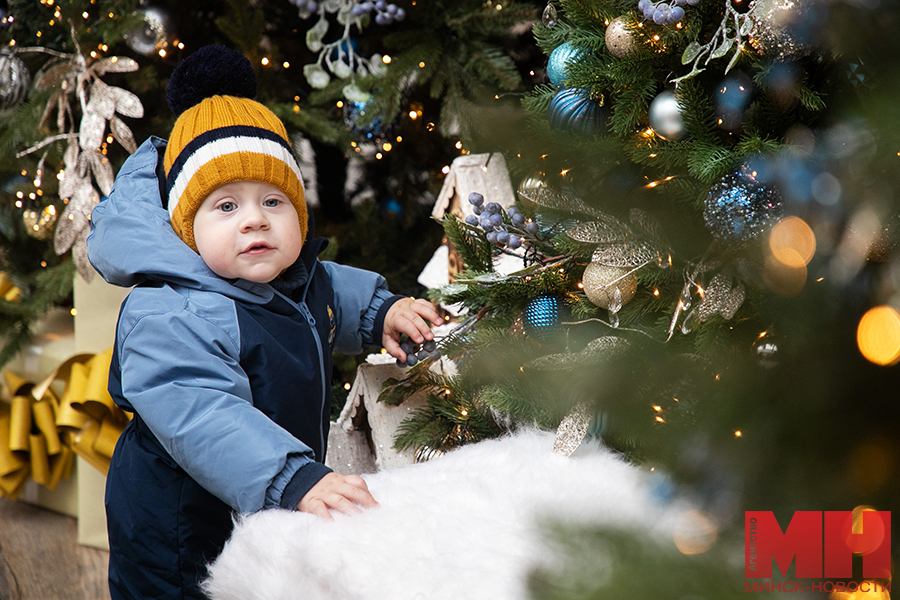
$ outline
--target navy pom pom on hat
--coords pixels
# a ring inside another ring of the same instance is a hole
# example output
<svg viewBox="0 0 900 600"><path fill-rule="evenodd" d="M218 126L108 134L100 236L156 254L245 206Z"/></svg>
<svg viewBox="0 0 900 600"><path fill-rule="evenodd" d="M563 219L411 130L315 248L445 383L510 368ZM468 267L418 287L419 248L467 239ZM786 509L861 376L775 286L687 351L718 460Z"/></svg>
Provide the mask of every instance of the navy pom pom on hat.
<svg viewBox="0 0 900 600"><path fill-rule="evenodd" d="M194 216L206 197L219 186L238 181L258 181L274 185L286 194L296 209L304 240L308 230L305 196L301 175L283 123L268 108L252 99L256 93L255 73L249 60L238 52L221 46L204 46L188 57L175 69L168 84L166 101L178 117L169 138L164 158L168 196L167 205L173 229L186 244L196 251L193 230Z"/></svg>

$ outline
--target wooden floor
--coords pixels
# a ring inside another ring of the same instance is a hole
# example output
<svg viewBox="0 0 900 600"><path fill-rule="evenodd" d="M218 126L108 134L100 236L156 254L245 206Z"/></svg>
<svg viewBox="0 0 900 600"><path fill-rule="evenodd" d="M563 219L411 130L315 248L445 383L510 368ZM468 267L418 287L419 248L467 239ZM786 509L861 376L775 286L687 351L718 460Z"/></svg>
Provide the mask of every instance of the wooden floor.
<svg viewBox="0 0 900 600"><path fill-rule="evenodd" d="M76 519L22 503L0 497L0 600L109 600L106 577L108 556L106 552L77 544Z"/></svg>

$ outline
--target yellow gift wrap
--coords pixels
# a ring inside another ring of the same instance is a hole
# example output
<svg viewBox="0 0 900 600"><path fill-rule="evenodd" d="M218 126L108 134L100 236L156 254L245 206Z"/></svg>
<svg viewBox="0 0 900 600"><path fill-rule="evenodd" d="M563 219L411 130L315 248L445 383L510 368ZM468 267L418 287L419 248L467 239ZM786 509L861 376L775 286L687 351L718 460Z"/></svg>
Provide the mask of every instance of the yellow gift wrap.
<svg viewBox="0 0 900 600"><path fill-rule="evenodd" d="M130 417L115 405L107 390L112 348L100 354L78 354L66 360L39 384L29 382L8 371L4 375L7 401L0 403L0 494L16 499L30 476L36 482L53 490L60 480L70 477L76 453L105 475L108 470L115 444ZM62 399L58 399L50 388L57 379L66 382Z"/></svg>

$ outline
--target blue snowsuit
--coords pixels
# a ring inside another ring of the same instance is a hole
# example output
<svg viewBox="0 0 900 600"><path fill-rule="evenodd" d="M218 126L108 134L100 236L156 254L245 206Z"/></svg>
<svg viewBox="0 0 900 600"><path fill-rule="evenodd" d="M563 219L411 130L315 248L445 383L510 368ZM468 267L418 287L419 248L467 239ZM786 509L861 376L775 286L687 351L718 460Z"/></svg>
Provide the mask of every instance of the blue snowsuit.
<svg viewBox="0 0 900 600"><path fill-rule="evenodd" d="M109 283L134 287L120 310L108 389L119 406L135 415L118 442L107 479L106 502L110 548L110 589L113 600L139 598L167 599L204 598L197 585L231 533L233 515L277 507L294 508L303 495L330 470L324 466L330 411L331 352L358 353L368 346L380 345L384 314L395 300L381 275L316 259L326 240L305 240L299 260L271 285L218 277L173 231L160 199L164 184L160 177L165 141L152 137L122 166L110 196L93 210L88 259Z"/></svg>

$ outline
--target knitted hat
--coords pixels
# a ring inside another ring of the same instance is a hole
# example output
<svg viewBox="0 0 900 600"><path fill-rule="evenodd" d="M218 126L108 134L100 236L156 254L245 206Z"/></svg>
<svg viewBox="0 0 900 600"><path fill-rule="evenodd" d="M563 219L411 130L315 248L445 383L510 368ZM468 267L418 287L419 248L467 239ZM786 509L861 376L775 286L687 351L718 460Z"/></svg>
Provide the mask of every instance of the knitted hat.
<svg viewBox="0 0 900 600"><path fill-rule="evenodd" d="M194 216L206 197L217 188L228 183L245 180L269 183L285 193L297 211L303 238L307 235L307 213L302 178L283 123L266 107L251 99L256 93L255 73L249 60L239 53L221 46L205 46L186 59L173 72L167 88L167 102L178 117L169 138L164 159L168 197L167 205L173 229L186 244L197 251L193 230Z"/></svg>

